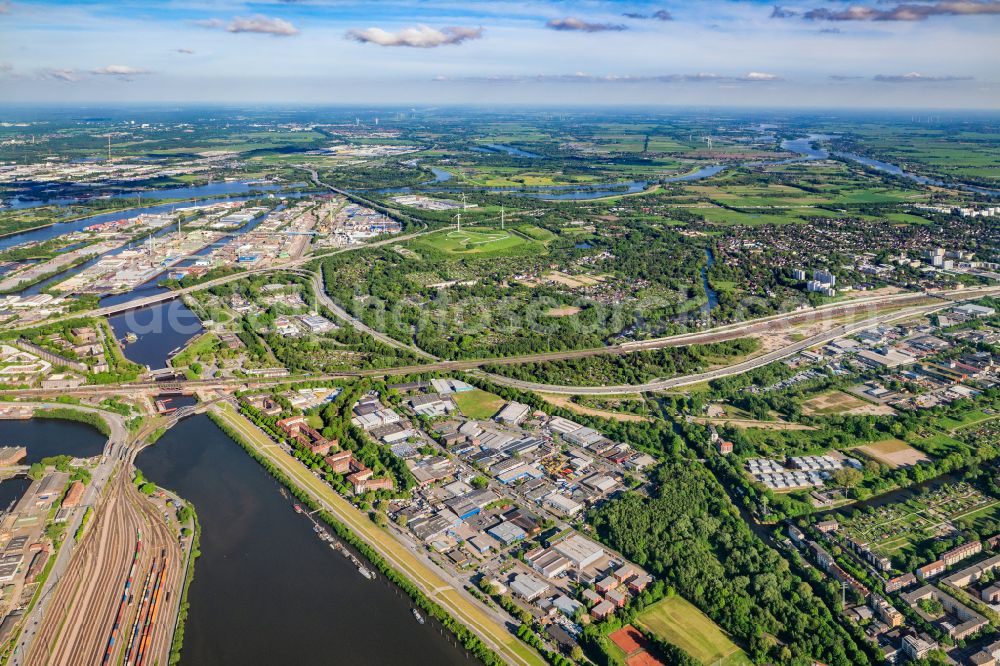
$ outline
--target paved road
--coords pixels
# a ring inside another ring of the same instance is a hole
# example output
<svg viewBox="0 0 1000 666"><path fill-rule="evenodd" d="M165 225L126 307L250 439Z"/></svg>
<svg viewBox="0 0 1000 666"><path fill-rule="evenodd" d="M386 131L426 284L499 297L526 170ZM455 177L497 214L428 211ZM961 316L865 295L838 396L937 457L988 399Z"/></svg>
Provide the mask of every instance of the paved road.
<svg viewBox="0 0 1000 666"><path fill-rule="evenodd" d="M370 336L386 345L412 353L422 358L434 361L440 360L438 358L413 345L409 345L377 331L368 326L335 303L326 292L321 274L315 274L312 279L313 289L320 303L340 319L346 322L360 332Z"/></svg>
<svg viewBox="0 0 1000 666"><path fill-rule="evenodd" d="M915 301L926 303L930 297L923 294L898 294L869 300L862 303L851 302L803 311L780 314L706 330L639 342L587 349L529 354L521 356L456 361L434 360L424 364L349 371L339 373L287 376L272 378L178 380L173 382L140 381L117 385L88 386L66 389L24 389L16 391L0 391L0 395L5 394L48 396L65 394L112 395L127 391L200 390L230 390L248 386L264 387L299 380L322 381L364 376L378 377L436 371L447 372L474 370L489 365L512 365L611 354L626 354L639 351L723 341L824 318L835 318L869 310L873 315L852 325L852 331L875 325L883 315L875 315L874 311L888 307L899 307ZM536 384L534 390L568 394L603 394L657 390L705 380L697 379L675 378L631 387L564 387ZM922 306L927 312L950 306L956 302L1000 294L1000 286L958 290L932 296L938 297L932 304ZM739 373L760 365L763 358L780 359L807 347L820 343L817 336L768 355L740 364L713 371L714 376ZM533 385L492 376L512 386L529 386Z"/></svg>
<svg viewBox="0 0 1000 666"><path fill-rule="evenodd" d="M523 381L494 374L482 373L494 382L503 385L528 390L571 395L606 395L664 390L740 374L791 356L804 350L851 334L878 324L925 314L951 306L951 303L938 302L932 305L918 306L906 308L841 326L742 362L709 371L639 384L611 386L574 386L554 385Z"/></svg>

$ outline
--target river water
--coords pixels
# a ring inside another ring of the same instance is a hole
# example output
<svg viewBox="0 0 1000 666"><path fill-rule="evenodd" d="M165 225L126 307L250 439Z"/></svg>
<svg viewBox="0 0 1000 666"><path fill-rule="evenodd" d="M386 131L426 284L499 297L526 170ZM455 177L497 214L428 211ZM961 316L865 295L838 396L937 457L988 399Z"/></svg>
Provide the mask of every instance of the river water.
<svg viewBox="0 0 1000 666"><path fill-rule="evenodd" d="M906 178L919 184L957 189L991 196L1000 197L1000 190L991 189L960 183L949 182L908 172L897 165L852 153L835 151L831 152L820 148L813 148L811 144L821 141L827 141L835 137L830 135L812 134L802 138L783 141L781 145L783 149L799 153L803 155L805 159L826 159L831 155L852 161L879 171ZM777 163L784 163L800 160L798 158Z"/></svg>
<svg viewBox="0 0 1000 666"><path fill-rule="evenodd" d="M69 455L75 457L90 457L102 454L107 438L91 426L83 423L54 419L32 419L28 420L0 420L0 443L5 446L26 446L27 456L23 464L31 464L47 457L59 455Z"/></svg>
<svg viewBox="0 0 1000 666"><path fill-rule="evenodd" d="M164 368L173 352L179 351L189 340L203 331L200 319L180 300L172 300L153 306L131 311L107 318L116 336L121 341L129 332L137 334L137 341L124 344L124 355L130 360L154 370ZM136 292L132 292L127 296L137 298ZM154 285L154 289L163 289Z"/></svg>
<svg viewBox="0 0 1000 666"><path fill-rule="evenodd" d="M153 482L172 490L194 504L202 527L201 549L189 595L190 606L181 665L210 665L271 666L275 664L440 665L477 664L430 620L420 626L412 615L410 601L380 574L374 581L365 580L348 560L314 536L309 518L293 513L292 502L279 494L279 484L203 414L182 421L138 457L137 465Z"/></svg>
<svg viewBox="0 0 1000 666"><path fill-rule="evenodd" d="M470 150L483 153L505 153L510 156L523 158L546 159L543 155L527 151L514 147L501 144L482 144L484 145L471 147Z"/></svg>
<svg viewBox="0 0 1000 666"><path fill-rule="evenodd" d="M267 191L281 189L283 185L250 181L221 181L207 183L203 185L175 187L166 189L134 190L110 194L103 188L97 191L97 195L113 199L137 198L141 195L151 198L184 199L246 193L252 190ZM23 209L46 205L67 205L84 201L94 196L95 191L82 193L78 196L49 199L27 199L13 198L6 203L10 209Z"/></svg>
<svg viewBox="0 0 1000 666"><path fill-rule="evenodd" d="M77 422L54 419L31 419L29 420L0 420L0 446L26 446L27 456L22 464L31 464L47 457L59 455L69 455L75 457L91 457L101 454L108 439L91 426ZM30 485L30 480L24 476L18 476L0 481L0 512L4 511L21 498Z"/></svg>

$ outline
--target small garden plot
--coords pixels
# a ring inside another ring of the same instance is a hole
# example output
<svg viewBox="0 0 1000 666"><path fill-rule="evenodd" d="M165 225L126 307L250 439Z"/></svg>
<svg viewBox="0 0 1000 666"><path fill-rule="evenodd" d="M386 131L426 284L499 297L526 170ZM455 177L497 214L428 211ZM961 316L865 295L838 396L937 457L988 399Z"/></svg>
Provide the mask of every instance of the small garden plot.
<svg viewBox="0 0 1000 666"><path fill-rule="evenodd" d="M969 484L964 482L942 484L903 501L856 512L841 523L846 534L870 545L873 551L889 556L902 552L912 553L915 545L925 540L950 534L956 530L956 523L993 515L1000 504L997 500L984 494Z"/></svg>

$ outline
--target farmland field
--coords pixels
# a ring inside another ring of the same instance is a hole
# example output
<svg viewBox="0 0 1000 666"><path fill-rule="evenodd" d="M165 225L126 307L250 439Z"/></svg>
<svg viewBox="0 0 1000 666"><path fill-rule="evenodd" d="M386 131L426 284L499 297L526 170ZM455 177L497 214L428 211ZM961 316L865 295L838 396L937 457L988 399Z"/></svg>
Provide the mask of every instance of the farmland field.
<svg viewBox="0 0 1000 666"><path fill-rule="evenodd" d="M745 653L725 635L723 631L709 618L689 602L680 597L674 596L660 601L646 609L637 616L635 622L644 627L664 640L679 647L704 664L720 664L724 666L737 666L751 663Z"/></svg>

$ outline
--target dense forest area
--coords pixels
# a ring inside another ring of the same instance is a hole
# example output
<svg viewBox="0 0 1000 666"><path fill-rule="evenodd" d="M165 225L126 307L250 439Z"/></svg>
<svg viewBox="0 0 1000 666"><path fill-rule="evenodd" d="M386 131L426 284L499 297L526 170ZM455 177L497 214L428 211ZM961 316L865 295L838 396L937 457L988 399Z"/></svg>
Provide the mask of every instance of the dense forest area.
<svg viewBox="0 0 1000 666"><path fill-rule="evenodd" d="M756 663L811 664L815 658L833 666L845 666L871 663L869 658L837 623L822 600L815 596L810 586L791 571L787 562L752 533L712 475L693 460L676 460L664 463L656 472L656 491L650 499L633 492L592 512L588 517L598 534L613 548L666 581L743 643Z"/></svg>

